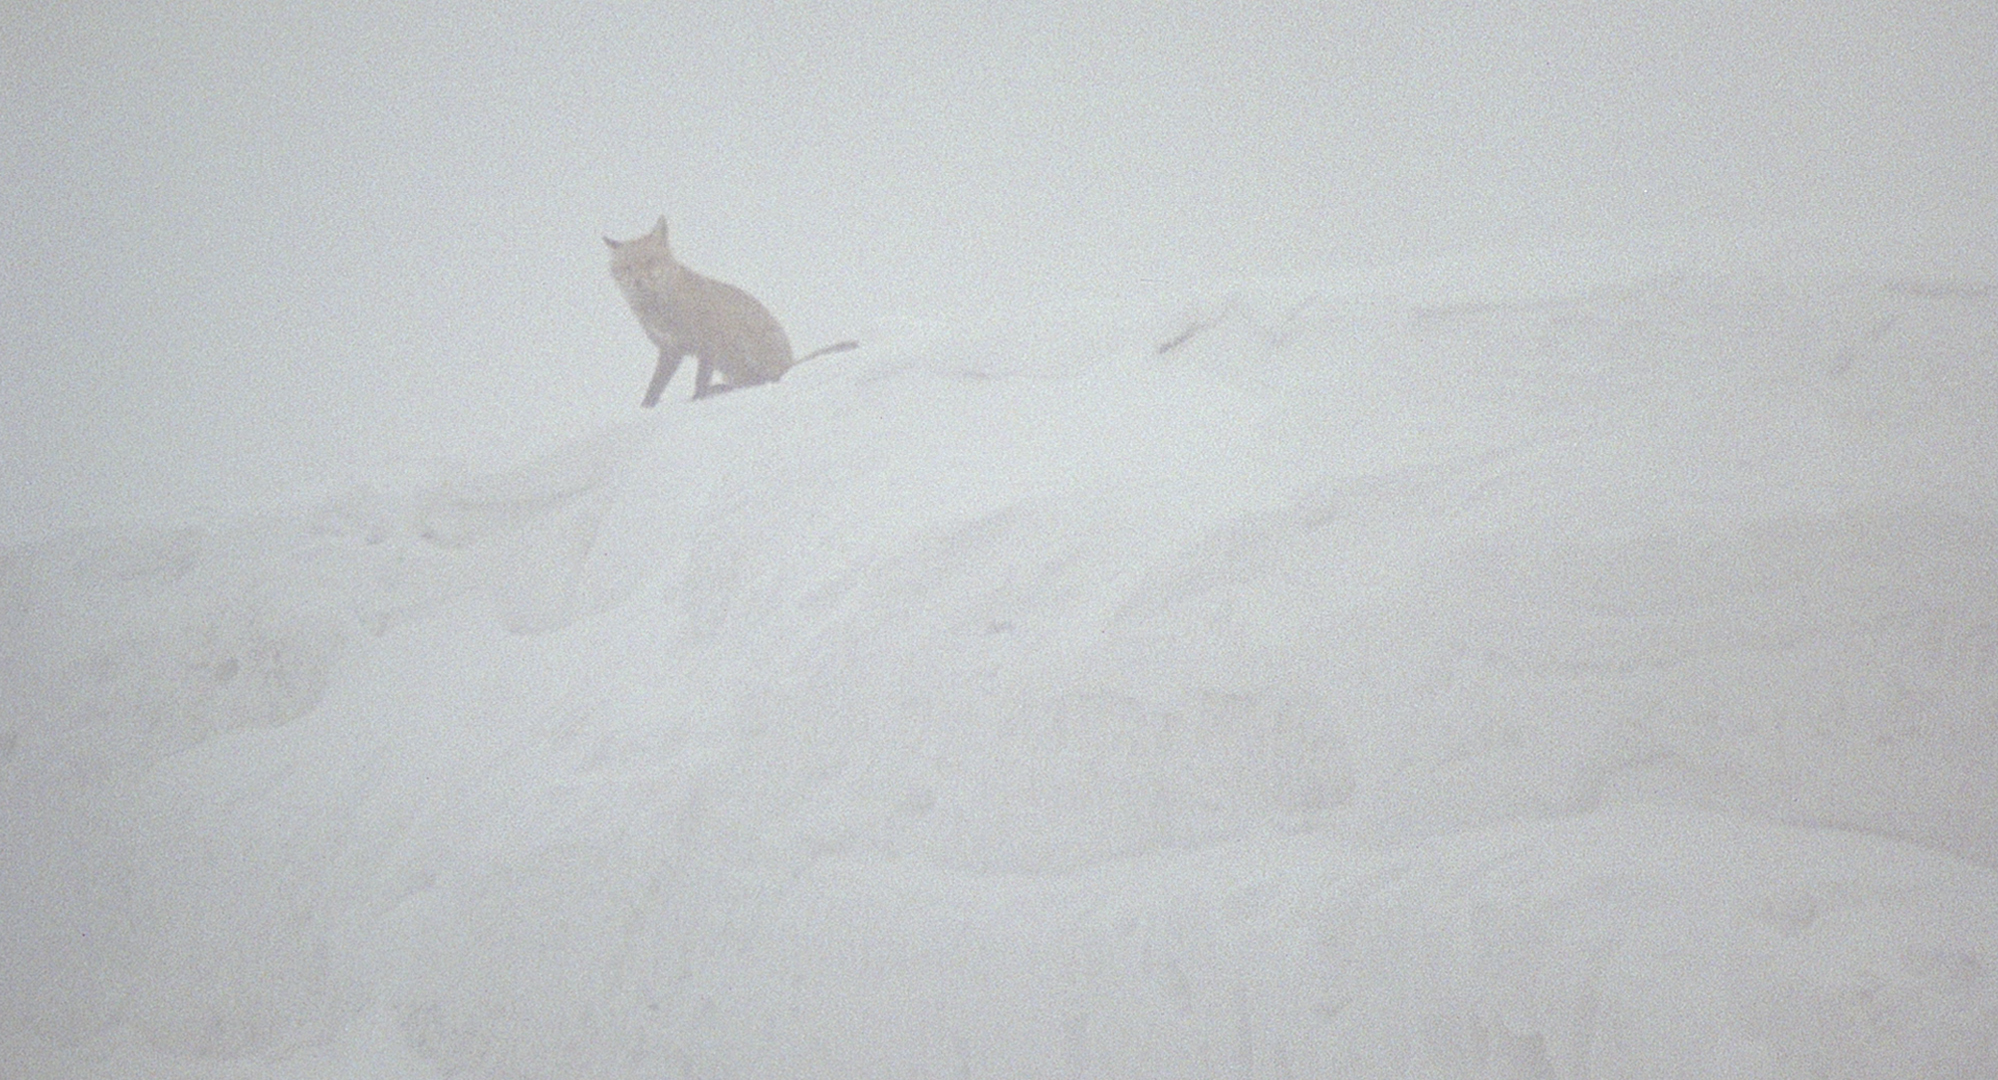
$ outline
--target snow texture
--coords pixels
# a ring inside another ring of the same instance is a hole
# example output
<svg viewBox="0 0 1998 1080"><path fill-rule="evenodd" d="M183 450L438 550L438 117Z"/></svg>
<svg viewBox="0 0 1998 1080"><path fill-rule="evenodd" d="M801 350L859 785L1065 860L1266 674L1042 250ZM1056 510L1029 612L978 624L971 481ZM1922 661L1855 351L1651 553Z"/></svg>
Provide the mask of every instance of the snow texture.
<svg viewBox="0 0 1998 1080"><path fill-rule="evenodd" d="M909 320L769 386L660 409L528 464L158 532L106 529L7 548L0 567L0 1074L29 1077L1972 1077L1998 1072L1998 294L1978 281L1633 275L1455 299L1341 282L1269 282L1043 313Z"/></svg>

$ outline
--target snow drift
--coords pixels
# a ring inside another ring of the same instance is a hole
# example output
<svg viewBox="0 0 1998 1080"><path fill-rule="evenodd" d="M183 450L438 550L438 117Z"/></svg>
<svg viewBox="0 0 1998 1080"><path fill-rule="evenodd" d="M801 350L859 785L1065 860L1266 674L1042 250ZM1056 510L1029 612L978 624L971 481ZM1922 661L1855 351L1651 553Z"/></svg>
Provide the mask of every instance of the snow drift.
<svg viewBox="0 0 1998 1080"><path fill-rule="evenodd" d="M75 536L6 553L0 730L0 1057L27 1076L1973 1076L1998 1070L1998 295L1974 283L1661 278L1553 295L1429 303L1294 285L1235 289L1056 326L916 322L770 386L669 408L518 469L161 534Z"/></svg>

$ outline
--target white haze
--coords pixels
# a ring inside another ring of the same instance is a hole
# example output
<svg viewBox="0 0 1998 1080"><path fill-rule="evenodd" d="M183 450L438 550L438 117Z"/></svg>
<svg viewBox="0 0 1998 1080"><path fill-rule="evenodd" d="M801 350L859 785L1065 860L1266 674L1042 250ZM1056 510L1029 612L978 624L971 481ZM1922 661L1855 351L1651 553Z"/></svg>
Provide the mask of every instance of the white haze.
<svg viewBox="0 0 1998 1080"><path fill-rule="evenodd" d="M1980 1076L1998 1068L1998 15L1987 5L1400 5L1387 8L880 6L465 11L98 5L10 6L0 18L5 246L0 343L0 1075L37 1077L1358 1076ZM607 276L601 236L633 237L666 213L685 261L759 295L800 346L862 340L767 387L639 411L652 353Z"/></svg>
<svg viewBox="0 0 1998 1080"><path fill-rule="evenodd" d="M1114 5L705 5L678 14L590 4L531 16L397 4L292 5L8 4L0 30L6 259L0 318L0 449L11 489L1 536L266 503L277 494L429 472L435 458L513 463L626 414L646 349L604 275L599 235L634 236L668 213L690 264L756 292L806 350L914 312L1041 306L1076 293L1425 261L1536 249L1656 261L1988 273L1998 244L1991 132L1998 129L1998 18L1987 5L1420 5L1396 6Z"/></svg>

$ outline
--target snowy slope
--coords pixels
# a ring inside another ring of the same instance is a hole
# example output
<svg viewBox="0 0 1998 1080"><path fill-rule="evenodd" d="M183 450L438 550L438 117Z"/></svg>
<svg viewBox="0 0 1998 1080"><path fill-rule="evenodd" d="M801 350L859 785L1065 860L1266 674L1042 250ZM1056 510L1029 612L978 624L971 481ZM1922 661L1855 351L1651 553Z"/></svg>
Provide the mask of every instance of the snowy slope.
<svg viewBox="0 0 1998 1080"><path fill-rule="evenodd" d="M1998 292L1968 282L1639 277L1481 298L1289 282L1040 318L912 320L771 386L659 410L521 469L162 534L77 536L5 553L0 790L0 1073L31 1076L1976 1076L1998 1070Z"/></svg>

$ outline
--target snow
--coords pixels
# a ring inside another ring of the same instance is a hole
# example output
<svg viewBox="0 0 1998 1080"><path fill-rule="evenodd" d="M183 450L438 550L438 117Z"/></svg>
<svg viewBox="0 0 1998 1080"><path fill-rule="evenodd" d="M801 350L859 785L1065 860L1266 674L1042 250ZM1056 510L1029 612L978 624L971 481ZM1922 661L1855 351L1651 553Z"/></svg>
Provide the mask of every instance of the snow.
<svg viewBox="0 0 1998 1080"><path fill-rule="evenodd" d="M858 352L810 362L779 383L618 421L518 468L455 471L173 528L102 528L9 547L0 563L0 800L0 1073L33 1077L1328 1076L1984 1076L1998 1071L1998 292L1977 280L1587 269L1523 253L1506 273L1441 269L1228 283L1167 295L885 320Z"/></svg>

